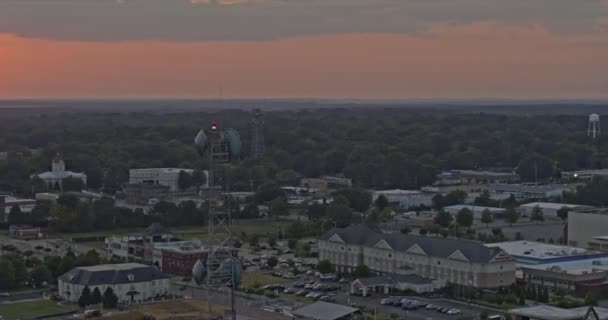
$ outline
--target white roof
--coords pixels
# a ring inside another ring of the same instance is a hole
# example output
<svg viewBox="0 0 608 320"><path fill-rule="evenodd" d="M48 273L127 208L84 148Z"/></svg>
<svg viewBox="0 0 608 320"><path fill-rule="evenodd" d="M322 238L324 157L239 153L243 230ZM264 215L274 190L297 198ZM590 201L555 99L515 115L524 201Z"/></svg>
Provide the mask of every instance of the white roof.
<svg viewBox="0 0 608 320"><path fill-rule="evenodd" d="M90 266L80 267L79 268L84 270L91 271L98 271L119 270L129 270L137 268L148 267L148 265L141 264L137 263L124 263L122 264L107 264Z"/></svg>
<svg viewBox="0 0 608 320"><path fill-rule="evenodd" d="M582 248L549 244L531 241L509 241L497 243L485 244L488 247L499 247L510 255L515 256L528 257L534 259L553 259L558 257L579 256L594 254L599 254L599 252L587 250Z"/></svg>
<svg viewBox="0 0 608 320"><path fill-rule="evenodd" d="M573 275L579 275L595 273L599 272L604 273L608 270L608 256L603 258L587 259L541 264L520 266L523 268L538 270L544 270L549 271L560 272Z"/></svg>
<svg viewBox="0 0 608 320"><path fill-rule="evenodd" d="M78 178L85 178L86 174L69 171L64 171L56 172L48 171L38 175L38 177L44 180L59 179L64 179L69 177Z"/></svg>
<svg viewBox="0 0 608 320"><path fill-rule="evenodd" d="M579 205L575 204L551 203L553 202L531 202L533 203L524 204L519 207L532 208L533 208L537 206L541 208L542 209L553 209L558 210L563 207L566 207L571 209L580 208L592 208L592 206Z"/></svg>
<svg viewBox="0 0 608 320"><path fill-rule="evenodd" d="M353 313L358 311L358 309L343 305L325 302L321 301L318 301L300 308L293 311L293 314L299 316L317 320L332 320L339 319Z"/></svg>

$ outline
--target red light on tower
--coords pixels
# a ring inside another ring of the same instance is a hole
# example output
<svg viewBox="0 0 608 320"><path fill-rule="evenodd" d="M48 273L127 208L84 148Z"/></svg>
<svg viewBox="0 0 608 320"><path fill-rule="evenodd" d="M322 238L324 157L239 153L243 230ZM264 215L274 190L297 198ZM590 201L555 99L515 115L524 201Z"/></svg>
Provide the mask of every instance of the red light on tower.
<svg viewBox="0 0 608 320"><path fill-rule="evenodd" d="M211 126L211 130L215 131L217 128L217 124L216 123L212 123Z"/></svg>

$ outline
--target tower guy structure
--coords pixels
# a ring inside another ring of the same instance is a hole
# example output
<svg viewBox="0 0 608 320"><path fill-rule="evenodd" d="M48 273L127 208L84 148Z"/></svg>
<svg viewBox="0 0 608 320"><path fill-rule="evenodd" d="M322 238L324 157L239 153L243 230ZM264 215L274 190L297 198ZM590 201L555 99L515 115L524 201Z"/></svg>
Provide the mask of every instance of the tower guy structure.
<svg viewBox="0 0 608 320"><path fill-rule="evenodd" d="M601 128L600 125L600 116L597 114L590 114L589 117L588 129L587 133L589 137L595 138L600 135Z"/></svg>
<svg viewBox="0 0 608 320"><path fill-rule="evenodd" d="M230 210L221 209L218 204L223 201L231 201L223 196L228 187L226 176L226 167L231 160L239 155L241 146L239 134L233 129L229 129L224 132L220 131L216 123L212 123L206 134L204 129L199 132L195 139L195 143L203 155L208 156L209 174L209 188L206 192L209 203L208 224L208 239L209 253L205 262L198 261L193 268L193 277L198 284L206 283L207 289L207 297L210 319L212 318L211 299L213 294L221 294L219 289L228 285L230 286L230 295L232 319L236 319L234 304L234 289L240 281L241 267L232 247L232 222Z"/></svg>
<svg viewBox="0 0 608 320"><path fill-rule="evenodd" d="M260 108L252 109L251 116L252 138L252 142L251 146L252 148L251 152L252 158L257 160L263 157L265 151L264 132L264 115Z"/></svg>

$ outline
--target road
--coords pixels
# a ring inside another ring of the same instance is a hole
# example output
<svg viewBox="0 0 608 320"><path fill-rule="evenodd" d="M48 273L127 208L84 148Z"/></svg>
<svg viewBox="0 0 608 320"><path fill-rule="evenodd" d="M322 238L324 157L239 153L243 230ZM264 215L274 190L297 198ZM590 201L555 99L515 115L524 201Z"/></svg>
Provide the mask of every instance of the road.
<svg viewBox="0 0 608 320"><path fill-rule="evenodd" d="M18 301L25 300L39 299L43 297L43 291L28 291L26 292L17 292L13 293L8 297L0 297L0 303L7 302L14 302Z"/></svg>

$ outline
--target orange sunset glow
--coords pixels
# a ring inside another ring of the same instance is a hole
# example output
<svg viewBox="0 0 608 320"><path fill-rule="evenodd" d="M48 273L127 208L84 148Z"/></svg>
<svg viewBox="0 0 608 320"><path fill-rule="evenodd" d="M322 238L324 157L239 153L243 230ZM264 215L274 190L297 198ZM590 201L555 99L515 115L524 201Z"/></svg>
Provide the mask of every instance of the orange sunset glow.
<svg viewBox="0 0 608 320"><path fill-rule="evenodd" d="M219 83L223 84L225 96L232 97L426 98L508 97L519 98L607 97L608 92L608 33L601 30L597 32L555 32L541 24L530 23L520 24L482 21L456 25L437 23L420 33L376 32L350 32L286 36L271 39L201 40L175 41L168 39L122 39L98 41L22 35L0 29L0 98L22 97L217 97Z"/></svg>

